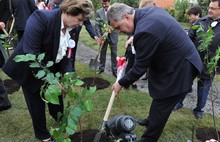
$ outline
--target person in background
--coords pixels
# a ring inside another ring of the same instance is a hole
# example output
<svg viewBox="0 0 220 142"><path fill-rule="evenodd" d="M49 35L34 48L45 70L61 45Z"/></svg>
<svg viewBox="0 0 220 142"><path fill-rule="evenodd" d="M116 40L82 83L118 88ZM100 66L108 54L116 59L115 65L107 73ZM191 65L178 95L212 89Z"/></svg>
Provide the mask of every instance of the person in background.
<svg viewBox="0 0 220 142"><path fill-rule="evenodd" d="M59 6L62 2L62 0L50 0L49 4L47 5L50 5L51 9L55 9L59 8Z"/></svg>
<svg viewBox="0 0 220 142"><path fill-rule="evenodd" d="M116 61L117 54L117 50L118 36L118 32L115 30L114 30L109 33L108 33L107 37L102 45L100 55L100 60L99 58L100 63L98 72L97 73L97 74L101 74L105 70L106 54L108 45L110 46L111 54L111 68L113 76L117 77L117 59ZM102 8L98 9L96 12L96 19L95 30L98 36L99 37L101 38L102 37L104 33L103 28L104 28L103 25L104 24L108 25L109 22L106 16L107 10L109 9L110 5L110 0L101 0Z"/></svg>
<svg viewBox="0 0 220 142"><path fill-rule="evenodd" d="M45 9L46 5L45 5L44 1L40 0L36 0L35 2L39 10Z"/></svg>
<svg viewBox="0 0 220 142"><path fill-rule="evenodd" d="M210 58L214 55L216 50L219 48L220 44L220 0L212 0L209 4L208 11L208 15L203 17L196 21L197 22L193 25L199 25L201 24L204 28L205 33L207 31L209 26L211 27L214 33L214 37L212 39L211 44L207 47L209 52ZM210 89L212 85L212 82L215 76L215 73L211 74L208 74L207 63L205 57L207 53L206 51L201 52L199 51L200 56L203 62L203 66L204 66L203 70L200 76L198 76L197 87L197 103L196 108L193 109L194 113L196 119L202 119L202 117L204 110L203 110L205 106ZM199 47L200 43L202 39L198 37L197 32L197 31L191 28L190 29L188 33L188 34L191 39L194 43L196 47ZM220 66L220 64L218 61L218 66Z"/></svg>
<svg viewBox="0 0 220 142"><path fill-rule="evenodd" d="M2 28L4 28L5 28L5 26L7 23L7 22L11 15L10 6L9 8L10 3L9 5L9 0L1 0L0 3L0 21L3 22L3 23L0 24L2 25L0 30L0 34L4 34L4 31L3 33ZM4 26L3 25L3 24L4 22Z"/></svg>
<svg viewBox="0 0 220 142"><path fill-rule="evenodd" d="M8 95L5 87L3 82L1 78L0 79L0 111L6 110L10 108L11 108L11 104L8 98ZM3 59L5 58L2 52L0 50L0 57L1 61L0 62L1 62L0 67L2 67L2 65L3 65L5 61ZM5 28L5 26L4 22L0 22L0 29ZM3 50L2 44L0 44L1 47L0 48L2 48ZM1 2L0 4L1 6Z"/></svg>
<svg viewBox="0 0 220 142"><path fill-rule="evenodd" d="M21 2L20 0L11 0L12 2L12 12L15 18L15 27L18 37L18 41L20 41L23 35L25 28L26 22L30 15L36 10L38 10L38 8L35 3L35 1L31 0L26 0Z"/></svg>
<svg viewBox="0 0 220 142"><path fill-rule="evenodd" d="M190 8L187 13L189 20L189 21L192 25L193 26L198 19L202 17L202 9L198 6L194 6ZM185 97L181 98L180 100L176 105L173 110L174 111L175 111L183 107L183 102L185 98ZM191 89L189 93L193 91Z"/></svg>
<svg viewBox="0 0 220 142"><path fill-rule="evenodd" d="M192 7L188 10L187 14L189 19L189 22L193 25L198 19L202 17L202 10L200 6L197 5Z"/></svg>
<svg viewBox="0 0 220 142"><path fill-rule="evenodd" d="M157 142L174 107L182 96L185 96L191 88L194 79L202 70L203 66L199 55L193 43L179 23L166 11L156 6L147 6L143 8L134 10L132 7L122 3L115 3L108 9L107 15L110 25L119 31L128 34L133 34L134 37L133 42L136 52L134 66L119 80L112 85L112 89L117 96L122 88L123 87L127 87L140 78L146 71L149 68L148 86L150 95L153 99L150 108L148 118L149 122L147 127L141 138L140 142Z"/></svg>
<svg viewBox="0 0 220 142"><path fill-rule="evenodd" d="M139 8L141 8L145 6L156 6L156 0L140 0L139 4Z"/></svg>
<svg viewBox="0 0 220 142"><path fill-rule="evenodd" d="M75 72L75 59L77 48L78 41L79 37L82 27L83 26L80 26L76 28L71 31L70 30L70 34L74 40L76 45L73 49L72 51L73 61L73 69ZM95 40L95 41L99 43L101 42L100 39L96 34L94 30L91 22L90 19L86 19L83 23L83 24L85 27L91 38Z"/></svg>
<svg viewBox="0 0 220 142"><path fill-rule="evenodd" d="M68 55L67 49L70 43L74 42L69 33L69 31L82 25L85 20L92 17L94 14L94 8L90 0L66 0L61 3L60 8L53 10L37 10L31 15L27 21L25 29L24 34L21 40L18 44L15 50L8 60L4 65L2 69L6 74L21 85L22 89L29 112L31 116L35 135L36 138L44 142L54 142L47 128L45 112L45 103L42 99L40 95L41 87L44 83L44 81L40 79L35 78L34 74L36 74L40 68L34 69L34 70L30 68L27 62L15 62L14 60L15 56L20 55L31 54L38 55L42 53L46 53L42 64L45 64L49 61L53 61L54 64L50 67L50 71L53 73L61 72L59 73L64 74L73 71L73 60ZM63 97L64 96L60 95L60 105L56 105L49 103L48 104L49 113L57 122L58 120L57 116L58 112L63 113Z"/></svg>

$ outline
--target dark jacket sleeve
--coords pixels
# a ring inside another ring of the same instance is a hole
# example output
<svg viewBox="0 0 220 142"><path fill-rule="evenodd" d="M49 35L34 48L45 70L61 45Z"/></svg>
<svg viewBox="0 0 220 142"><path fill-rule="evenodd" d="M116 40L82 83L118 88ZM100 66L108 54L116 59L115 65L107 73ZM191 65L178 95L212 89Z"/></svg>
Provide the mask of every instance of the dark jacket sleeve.
<svg viewBox="0 0 220 142"><path fill-rule="evenodd" d="M96 35L96 34L93 28L91 21L88 19L85 21L83 22L85 23L83 23L90 36L90 37L94 39L94 38Z"/></svg>
<svg viewBox="0 0 220 142"><path fill-rule="evenodd" d="M95 31L97 36L98 34L98 37L101 37L102 36L102 32L100 23L104 23L103 22L101 18L100 14L97 10L96 14L95 25Z"/></svg>

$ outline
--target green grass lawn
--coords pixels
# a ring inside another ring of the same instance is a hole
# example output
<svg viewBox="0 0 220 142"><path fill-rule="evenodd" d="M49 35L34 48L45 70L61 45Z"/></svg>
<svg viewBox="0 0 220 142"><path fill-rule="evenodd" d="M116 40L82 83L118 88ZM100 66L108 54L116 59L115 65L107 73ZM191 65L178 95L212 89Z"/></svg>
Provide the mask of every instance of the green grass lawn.
<svg viewBox="0 0 220 142"><path fill-rule="evenodd" d="M34 138L34 135L30 116L27 110L27 107L21 90L18 91L9 96L9 98L12 103L12 108L6 111L0 111L0 142L32 142L39 141ZM205 113L202 120L197 120L194 118L192 110L183 108L183 109L177 111L172 113L160 138L159 142L186 142L187 140L192 138L192 128L207 127L213 127L213 120L210 114ZM137 118L144 118L147 116L151 101L151 97L146 93L139 91L138 92L131 90L122 90L120 94L120 101L119 103L116 98L112 110L110 114L110 118L117 114L123 114L130 115ZM87 113L81 120L82 129L99 129L99 125L100 125L104 116L106 108L112 92L111 85L108 88L101 90L96 91L92 99L94 105L94 109L91 113ZM94 72L89 69L88 65L83 64L78 61L76 62L77 74L82 78L92 76L94 75ZM91 45L92 47L97 49L98 45L86 34L84 29L81 34L81 41L85 41L87 45ZM127 37L124 35L120 35L119 45L119 49L118 54L122 56L124 55L124 43ZM103 78L107 80L112 84L115 82L115 78L104 73L97 76ZM137 134L139 139L144 130L144 128L140 126L137 126L133 133ZM216 117L216 124L220 130L220 117ZM8 78L1 70L0 73L1 78L6 79ZM194 131L194 142L200 142L196 138ZM120 103L122 104L122 109L120 109ZM48 119L49 117L48 113L47 115ZM87 40L90 38L92 40Z"/></svg>
<svg viewBox="0 0 220 142"><path fill-rule="evenodd" d="M21 90L18 91L8 97L12 103L12 108L6 111L0 112L0 121L1 119L0 128L0 142L32 142L37 141L34 137L31 120L29 114L27 110L26 104ZM160 142L185 142L192 137L192 127L198 128L201 127L212 127L213 125L212 116L209 114L204 114L204 118L201 120L197 120L194 118L192 110L188 109L182 109L173 113L172 113L159 141ZM124 114L139 118L144 118L147 116L151 100L150 96L146 93L139 91L138 92L131 90L122 90L120 94L120 103L116 100L115 101L112 110L110 114L110 118L117 114ZM83 129L98 129L101 123L105 113L106 108L112 92L110 85L108 88L101 90L96 91L92 99L94 104L94 109L91 113L87 113L82 119L81 123ZM82 78L95 75L89 70L88 66L77 62L76 67L77 65L78 70L84 72L77 72L81 79ZM112 84L116 79L104 73L97 76L103 78L107 80ZM134 132L139 138L144 130L144 128L138 125L134 131ZM219 130L220 117L216 117L216 122ZM7 77L1 71L0 76L5 79L9 77ZM120 104L122 104L122 109L120 109ZM195 138L193 142L198 142ZM49 119L49 115L47 114L47 115Z"/></svg>

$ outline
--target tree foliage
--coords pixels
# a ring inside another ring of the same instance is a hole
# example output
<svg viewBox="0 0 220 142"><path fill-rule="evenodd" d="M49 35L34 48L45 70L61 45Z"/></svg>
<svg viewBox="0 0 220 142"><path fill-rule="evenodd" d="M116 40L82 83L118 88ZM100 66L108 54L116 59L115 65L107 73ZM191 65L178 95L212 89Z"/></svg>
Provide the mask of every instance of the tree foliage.
<svg viewBox="0 0 220 142"><path fill-rule="evenodd" d="M23 55L18 55L14 58L15 62L24 62L28 63L30 68L38 70L35 77L44 81L44 84L41 86L40 93L41 98L47 103L57 104L58 105L60 104L59 100L59 96L67 99L67 104L64 109L64 114L58 113L58 120L51 118L50 133L57 142L71 142L69 136L75 133L79 122L81 117L87 112L91 112L93 109L93 104L90 99L93 95L97 87L92 87L88 90L82 87L83 83L78 77L74 77L74 72L67 73L62 75L58 72L54 74L54 73L50 71L50 67L54 64L52 61L49 61L45 64L42 62L46 54L43 53L38 55L29 54ZM64 93L60 91L65 91L65 95Z"/></svg>
<svg viewBox="0 0 220 142"><path fill-rule="evenodd" d="M112 4L116 2L124 3L135 8L137 8L139 3L139 0L111 0L111 4ZM93 4L95 8L95 10L97 10L102 7L101 4L101 0L92 0Z"/></svg>
<svg viewBox="0 0 220 142"><path fill-rule="evenodd" d="M207 7L209 6L210 0L198 0L198 2L199 6L203 9L202 10L203 15L207 15L208 12Z"/></svg>
<svg viewBox="0 0 220 142"><path fill-rule="evenodd" d="M187 10L189 9L190 5L189 0L176 0L175 2L174 9L175 7L174 17L175 17L177 21L182 22L188 22Z"/></svg>

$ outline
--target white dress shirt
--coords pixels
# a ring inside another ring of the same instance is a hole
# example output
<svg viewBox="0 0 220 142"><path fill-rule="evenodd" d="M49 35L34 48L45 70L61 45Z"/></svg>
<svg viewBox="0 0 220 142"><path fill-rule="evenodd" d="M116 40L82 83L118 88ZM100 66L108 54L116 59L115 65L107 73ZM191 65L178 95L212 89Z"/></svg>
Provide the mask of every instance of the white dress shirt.
<svg viewBox="0 0 220 142"><path fill-rule="evenodd" d="M61 19L61 24L60 35L60 39L58 53L56 59L56 61L54 62L59 63L62 58L63 60L63 58L66 54L67 46L68 48L70 37L71 39L69 32L70 30L71 32L72 28L66 28L66 30L64 34L62 30L63 28L64 30L64 26L62 18Z"/></svg>

